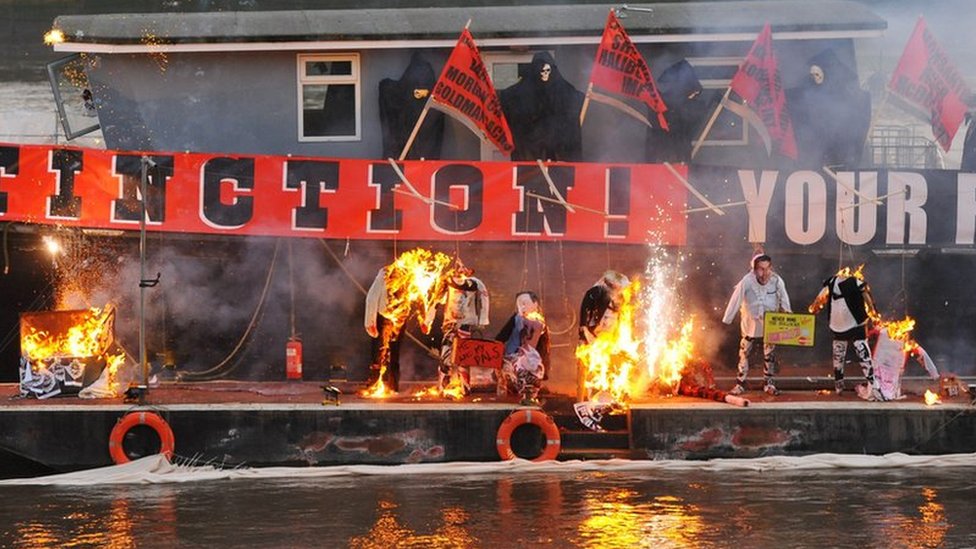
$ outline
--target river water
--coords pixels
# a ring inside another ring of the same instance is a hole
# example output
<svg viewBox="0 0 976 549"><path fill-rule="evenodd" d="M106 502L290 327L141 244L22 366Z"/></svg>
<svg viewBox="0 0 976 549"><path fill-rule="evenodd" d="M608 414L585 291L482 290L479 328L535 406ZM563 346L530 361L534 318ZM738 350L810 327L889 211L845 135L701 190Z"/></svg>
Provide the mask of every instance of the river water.
<svg viewBox="0 0 976 549"><path fill-rule="evenodd" d="M626 471L566 465L536 473L530 465L514 471L506 467L475 474L460 473L445 465L442 473L398 474L395 467L385 474L346 474L324 478L309 478L306 469L295 469L293 478L279 470L273 479L254 476L171 483L86 486L0 486L0 547L362 547L595 547L603 548L836 547L881 548L976 547L976 508L973 504L973 467L934 467L802 470L765 470L746 459L736 468L720 471L678 465Z"/></svg>

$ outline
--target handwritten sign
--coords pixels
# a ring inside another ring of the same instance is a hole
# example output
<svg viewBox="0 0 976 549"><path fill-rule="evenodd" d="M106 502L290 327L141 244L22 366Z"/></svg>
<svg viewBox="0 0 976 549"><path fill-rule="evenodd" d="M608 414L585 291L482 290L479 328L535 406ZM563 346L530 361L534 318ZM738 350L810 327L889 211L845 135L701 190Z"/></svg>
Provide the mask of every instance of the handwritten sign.
<svg viewBox="0 0 976 549"><path fill-rule="evenodd" d="M815 326L815 315L803 313L790 313L766 312L764 318L764 342L769 344L810 347L814 346Z"/></svg>
<svg viewBox="0 0 976 549"><path fill-rule="evenodd" d="M492 340L476 339L460 339L454 339L453 350L453 360L455 365L466 367L480 367L496 369L501 369L504 352L504 343Z"/></svg>

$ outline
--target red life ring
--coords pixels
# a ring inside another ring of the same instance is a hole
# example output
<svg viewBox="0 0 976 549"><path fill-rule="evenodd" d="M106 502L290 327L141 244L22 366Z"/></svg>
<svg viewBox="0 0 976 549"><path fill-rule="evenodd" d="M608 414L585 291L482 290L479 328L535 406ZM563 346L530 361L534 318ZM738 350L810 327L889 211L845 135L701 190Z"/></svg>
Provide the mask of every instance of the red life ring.
<svg viewBox="0 0 976 549"><path fill-rule="evenodd" d="M560 452L561 446L561 440L559 430L552 418L539 410L525 409L520 409L509 415L501 424L496 435L496 445L499 456L503 460L511 460L517 457L511 449L511 437L516 428L526 424L532 424L537 426L542 430L546 440L546 444L541 455L531 461L538 462L556 459Z"/></svg>
<svg viewBox="0 0 976 549"><path fill-rule="evenodd" d="M160 438L160 453L169 459L173 454L175 443L175 439L172 429L162 417L153 412L133 412L122 417L112 429L109 440L109 451L115 465L131 462L123 447L123 438L128 431L138 425L145 425L153 429Z"/></svg>

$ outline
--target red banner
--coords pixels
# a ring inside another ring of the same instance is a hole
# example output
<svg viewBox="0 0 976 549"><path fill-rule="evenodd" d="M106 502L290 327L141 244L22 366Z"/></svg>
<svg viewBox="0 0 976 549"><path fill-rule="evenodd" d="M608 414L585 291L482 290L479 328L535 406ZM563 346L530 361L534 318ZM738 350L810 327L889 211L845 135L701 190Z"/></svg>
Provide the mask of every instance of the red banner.
<svg viewBox="0 0 976 549"><path fill-rule="evenodd" d="M545 175L535 163L449 161L404 161L394 165L381 160L251 156L190 153L148 153L153 165L147 170L145 201L147 230L164 232L353 239L389 239L447 241L459 239L479 241L541 240L644 243L650 234L661 244L680 245L686 241L685 188L663 165L570 163L548 163ZM143 206L141 187L142 154L46 145L0 144L0 221L115 230L138 230ZM687 178L687 166L674 165Z"/></svg>
<svg viewBox="0 0 976 549"><path fill-rule="evenodd" d="M730 84L731 89L744 99L749 107L759 116L780 153L793 159L797 159L797 149L791 120L785 106L785 93L782 87L778 67L778 62L773 49L771 27L767 23L752 46L747 56L738 69Z"/></svg>
<svg viewBox="0 0 976 549"><path fill-rule="evenodd" d="M890 91L921 110L929 117L935 138L944 150L948 151L954 136L963 120L967 109L965 101L971 95L968 86L933 35L928 30L924 20L920 17L895 70L889 85Z"/></svg>
<svg viewBox="0 0 976 549"><path fill-rule="evenodd" d="M660 127L665 130L669 129L664 114L667 110L648 65L616 17L614 11L610 10L600 45L598 49L590 80L593 85L613 93L633 98L644 103L657 114Z"/></svg>
<svg viewBox="0 0 976 549"><path fill-rule="evenodd" d="M513 138L489 74L482 60L477 46L467 28L465 27L433 90L432 101L439 107L450 114L460 116L459 120L463 122L469 121L476 133L479 131L501 151L507 154L513 150Z"/></svg>

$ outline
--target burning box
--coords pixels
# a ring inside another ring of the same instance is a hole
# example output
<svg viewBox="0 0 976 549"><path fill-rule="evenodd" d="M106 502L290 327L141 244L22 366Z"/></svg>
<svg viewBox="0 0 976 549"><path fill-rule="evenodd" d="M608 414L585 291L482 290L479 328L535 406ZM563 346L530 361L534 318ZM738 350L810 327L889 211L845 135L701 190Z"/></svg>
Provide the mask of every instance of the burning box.
<svg viewBox="0 0 976 549"><path fill-rule="evenodd" d="M102 309L51 311L24 313L20 315L21 362L20 371L20 385L21 395L45 398L65 393L76 393L97 379L106 364L106 356L114 341L114 328L115 310L110 305Z"/></svg>

